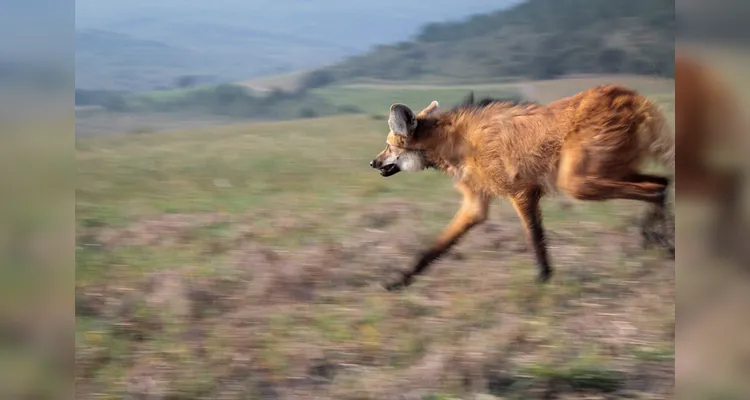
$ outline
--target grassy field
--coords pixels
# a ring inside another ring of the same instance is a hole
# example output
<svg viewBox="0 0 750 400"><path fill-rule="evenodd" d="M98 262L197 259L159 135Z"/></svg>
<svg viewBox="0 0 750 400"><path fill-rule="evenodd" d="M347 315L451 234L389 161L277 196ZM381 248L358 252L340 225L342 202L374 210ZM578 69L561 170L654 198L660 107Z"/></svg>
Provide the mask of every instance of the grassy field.
<svg viewBox="0 0 750 400"><path fill-rule="evenodd" d="M355 108L373 116L384 116L390 103L401 102L417 107L437 99L444 105L454 104L462 99L472 90L477 96L514 97L520 94L529 99L542 102L548 102L595 85L615 82L624 84L651 95L671 111L673 81L656 78L621 75L607 76L581 76L558 80L503 83L437 85L424 83L355 83L312 89L312 93L347 113ZM160 131L202 128L241 122L258 122L254 119L185 112L139 112L135 113L109 112L81 108L77 111L76 133L79 137L118 133L151 133ZM209 89L214 85L208 85L194 88L156 91L140 95L137 101L152 103L173 103L198 91ZM296 90L295 82L302 74L297 73L276 76L240 83L262 91L277 88L285 90ZM279 107L289 107L290 103ZM296 115L292 111L286 115Z"/></svg>
<svg viewBox="0 0 750 400"><path fill-rule="evenodd" d="M617 83L626 85L653 97L670 110L674 86L673 81L664 79L628 76L594 76L590 77L575 77L559 80L480 84L474 85L465 84L447 85L405 84L353 84L325 87L313 91L337 106L354 105L368 113L379 115L387 114L390 103L401 102L416 108L428 104L434 99L445 105L456 104L472 90L478 98L484 96L502 97L520 94L528 99L545 103L564 97L593 86L610 83Z"/></svg>
<svg viewBox="0 0 750 400"><path fill-rule="evenodd" d="M655 77L620 75L596 75L592 76L573 76L562 79L535 81L500 83L465 83L447 82L443 79L435 82L381 82L377 81L358 83L339 84L312 90L337 106L355 105L368 113L381 114L388 110L382 105L397 102L409 104L427 104L437 98L444 104L450 104L458 101L470 91L475 91L477 96L502 96L520 93L534 100L546 103L596 85L611 83L623 84L648 94L657 96L666 93L666 97L658 98L667 102L671 99L674 85L672 80ZM238 84L261 90L270 90L274 88L280 88L284 90L295 90L298 86L298 80L303 76L302 72L255 79Z"/></svg>
<svg viewBox="0 0 750 400"><path fill-rule="evenodd" d="M466 88L349 88L321 89L332 100L361 106L368 114L270 123L242 124L142 135L120 135L77 139L76 389L78 398L118 398L150 394L153 398L294 399L470 399L479 394L492 398L670 398L674 382L674 263L657 250L642 250L634 218L640 217L641 205L625 202L567 205L551 198L543 202L551 256L559 271L551 285L542 289L533 283L535 268L519 221L508 203L494 203L489 222L472 233L409 290L399 293L385 293L377 285L410 265L416 252L429 243L457 209L460 200L449 179L433 171L382 179L367 163L383 148L387 122L371 114L384 115L394 100L418 107L436 99L445 105L466 95ZM668 105L669 93L652 93ZM576 83L560 82L557 91Z"/></svg>

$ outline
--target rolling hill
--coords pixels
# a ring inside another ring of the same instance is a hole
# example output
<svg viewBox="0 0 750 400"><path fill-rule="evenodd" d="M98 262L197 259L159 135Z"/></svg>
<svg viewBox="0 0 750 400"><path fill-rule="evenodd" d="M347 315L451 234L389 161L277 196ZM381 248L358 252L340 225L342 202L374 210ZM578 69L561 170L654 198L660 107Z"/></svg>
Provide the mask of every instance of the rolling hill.
<svg viewBox="0 0 750 400"><path fill-rule="evenodd" d="M392 80L419 80L429 79L486 81L490 80L523 78L544 79L573 74L625 73L642 75L673 76L675 19L674 0L529 0L506 10L473 16L463 21L427 24L414 40L376 48L370 52L317 72L317 79L326 82L369 79Z"/></svg>

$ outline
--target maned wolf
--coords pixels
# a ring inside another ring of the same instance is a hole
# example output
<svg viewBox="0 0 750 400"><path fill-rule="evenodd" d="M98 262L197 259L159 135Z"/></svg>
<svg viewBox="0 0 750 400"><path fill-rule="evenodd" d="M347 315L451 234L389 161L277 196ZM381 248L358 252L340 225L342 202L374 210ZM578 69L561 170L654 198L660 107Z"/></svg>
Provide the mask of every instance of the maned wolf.
<svg viewBox="0 0 750 400"><path fill-rule="evenodd" d="M437 100L417 114L405 105L396 103L390 107L389 126L385 149L369 163L385 178L402 171L414 172L433 167L453 177L463 197L462 206L431 248L424 252L410 271L404 273L401 279L385 286L389 290L407 286L433 262L457 242L470 229L486 220L491 198L500 196L509 198L525 227L534 250L538 266L538 281L545 284L554 272L548 259L539 203L543 195L560 190L575 199L597 201L616 199L638 200L651 204L642 228L643 240L656 241L653 225L665 219L668 178L638 172L643 162L652 159L669 168L674 168L674 139L666 119L654 103L633 90L617 85L601 85L546 105L524 104L488 99L476 104L472 95L465 104L440 113ZM673 244L664 245L674 254Z"/></svg>

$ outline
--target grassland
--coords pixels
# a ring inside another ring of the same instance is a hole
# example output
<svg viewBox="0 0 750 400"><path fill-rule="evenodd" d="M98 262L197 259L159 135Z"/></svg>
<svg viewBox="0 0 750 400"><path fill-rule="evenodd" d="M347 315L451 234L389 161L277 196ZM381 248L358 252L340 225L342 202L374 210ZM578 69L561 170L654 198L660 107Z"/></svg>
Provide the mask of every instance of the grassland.
<svg viewBox="0 0 750 400"><path fill-rule="evenodd" d="M396 102L404 103L415 108L428 104L433 100L437 100L446 105L460 101L470 91L474 91L477 97L486 96L503 97L519 94L528 99L545 103L567 96L596 85L611 83L621 83L652 96L668 108L673 97L673 81L664 79L633 76L602 75L571 77L566 79L482 84L477 85L461 84L444 85L395 83L382 84L368 84L362 83L333 86L316 89L314 92L337 106L353 104L366 112L376 115L387 113L389 105Z"/></svg>
<svg viewBox="0 0 750 400"><path fill-rule="evenodd" d="M401 102L417 107L437 99L443 104L451 104L459 101L471 90L478 96L511 97L523 96L541 102L548 102L595 85L615 82L627 85L655 97L667 108L671 107L673 85L670 80L646 77L622 75L601 75L597 76L575 76L557 80L502 83L487 83L474 85L451 82L431 83L399 82L384 82L352 83L329 86L312 90L312 95L344 114L361 111L376 117L382 117L391 103ZM81 108L77 111L76 136L88 136L117 133L148 133L171 130L191 129L243 122L258 122L261 117L247 118L233 117L193 111L149 112L109 112ZM157 91L142 94L132 101L142 104L144 109L172 104L171 109L178 110L190 103L186 98L214 87L210 85L193 88ZM302 73L275 76L239 83L239 85L253 88L261 94L274 88L291 91L296 90ZM310 99L305 103L286 102L278 104L278 108L289 107L276 113L268 113L266 120L297 117L296 108L314 103L315 99Z"/></svg>
<svg viewBox="0 0 750 400"><path fill-rule="evenodd" d="M474 91L479 95L499 96L514 93L521 93L537 101L546 102L568 95L592 86L608 83L620 83L634 88L645 93L654 95L667 94L664 100L668 101L673 90L673 81L657 77L650 77L626 75L580 75L552 80L512 82L472 83L462 83L454 81L447 81L443 78L432 81L428 80L420 82L411 81L407 82L381 81L373 80L334 85L315 89L314 93L318 94L339 106L354 104L370 113L383 113L383 105L399 101L407 104L428 102L434 99L439 99L446 104L461 98L469 91ZM299 82L304 73L292 73L261 78L237 83L258 90L270 90L277 88L284 90L295 90L299 88Z"/></svg>
<svg viewBox="0 0 750 400"><path fill-rule="evenodd" d="M502 201L493 205L490 222L474 231L412 288L401 293L386 293L376 286L407 265L453 215L460 200L448 179L433 171L383 179L366 164L382 148L387 125L380 117L394 100L418 107L435 99L446 105L465 96L467 88L348 88L320 89L331 101L359 105L368 114L268 123L227 125L142 135L121 135L77 139L76 389L78 398L117 398L144 395L177 399L215 398L300 399L467 399L480 394L492 398L619 398L666 399L674 393L674 263L657 250L642 250L634 218L640 217L641 205L625 202L569 205L550 198L543 203L551 256L559 271L550 287L534 285L534 261L527 248L521 226L511 207ZM486 86L477 91L502 91L508 86ZM558 82L558 90L570 90L575 83ZM669 93L651 93L668 105Z"/></svg>

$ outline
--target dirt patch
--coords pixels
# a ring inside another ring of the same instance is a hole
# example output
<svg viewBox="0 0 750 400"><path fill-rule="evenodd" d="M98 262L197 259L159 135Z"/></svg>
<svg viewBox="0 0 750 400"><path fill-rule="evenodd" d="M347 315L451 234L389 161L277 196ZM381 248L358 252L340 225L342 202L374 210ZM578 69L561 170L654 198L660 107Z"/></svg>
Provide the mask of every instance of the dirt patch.
<svg viewBox="0 0 750 400"><path fill-rule="evenodd" d="M102 229L96 237L97 242L103 245L111 247L120 246L150 246L175 244L188 240L193 231L198 228L229 221L229 216L217 213L209 213L205 214L166 214L156 217L142 220L123 229Z"/></svg>

